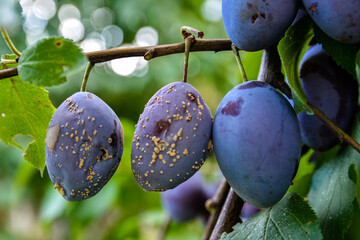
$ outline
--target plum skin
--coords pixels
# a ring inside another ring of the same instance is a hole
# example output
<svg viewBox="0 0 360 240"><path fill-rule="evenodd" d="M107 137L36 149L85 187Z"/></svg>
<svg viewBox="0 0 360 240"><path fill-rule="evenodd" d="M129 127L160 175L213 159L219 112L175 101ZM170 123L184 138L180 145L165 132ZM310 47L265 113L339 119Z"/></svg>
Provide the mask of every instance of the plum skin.
<svg viewBox="0 0 360 240"><path fill-rule="evenodd" d="M324 52L321 45L317 44L306 52L300 64L300 76L304 91L307 96L309 102L313 104L323 112L331 120L340 128L345 131L349 131L357 110L358 88L357 81L352 76L339 66L336 63L331 57ZM305 144L318 151L325 151L331 148L340 142L339 138L322 122L314 115L310 115L305 112L301 112L298 116L300 123L302 133L302 137Z"/></svg>
<svg viewBox="0 0 360 240"><path fill-rule="evenodd" d="M314 21L327 35L336 40L348 44L355 44L360 43L360 1L348 0L331 0L321 1L307 0L303 0L305 8L311 17Z"/></svg>
<svg viewBox="0 0 360 240"><path fill-rule="evenodd" d="M135 130L132 146L131 155L131 162L133 174L138 184L146 191L163 191L174 188L192 176L202 165L205 161L208 153L208 145L211 135L212 120L210 111L206 104L197 90L188 83L176 82L165 86L155 93L153 97L148 101L142 114L141 114Z"/></svg>
<svg viewBox="0 0 360 240"><path fill-rule="evenodd" d="M164 192L161 192L161 202L164 207L168 212L171 218L176 221L181 222L185 222L190 220L198 216L201 216L205 218L209 217L209 212L206 210L205 205L206 200L210 197L205 186L202 177L198 172L189 179L173 189L168 190Z"/></svg>
<svg viewBox="0 0 360 240"><path fill-rule="evenodd" d="M275 44L279 41L293 21L297 13L298 7L297 0L280 0L276 1L264 0L222 0L222 16L225 29L232 42L240 49L247 51L256 51L268 48Z"/></svg>
<svg viewBox="0 0 360 240"><path fill-rule="evenodd" d="M109 106L94 94L87 92L77 92L65 100L57 109L53 115L48 128L45 142L46 160L46 164L49 176L55 187L66 200L73 201L80 201L91 197L98 193L109 180L115 172L120 162L123 150L124 137L121 123L117 116Z"/></svg>
<svg viewBox="0 0 360 240"><path fill-rule="evenodd" d="M302 142L299 123L296 114L288 101L278 91L268 84L256 80L238 85L226 94L219 105L214 118L212 140L213 138L214 152L220 168L224 176L237 194L250 204L258 208L270 207L279 201L286 192L296 174L299 163Z"/></svg>

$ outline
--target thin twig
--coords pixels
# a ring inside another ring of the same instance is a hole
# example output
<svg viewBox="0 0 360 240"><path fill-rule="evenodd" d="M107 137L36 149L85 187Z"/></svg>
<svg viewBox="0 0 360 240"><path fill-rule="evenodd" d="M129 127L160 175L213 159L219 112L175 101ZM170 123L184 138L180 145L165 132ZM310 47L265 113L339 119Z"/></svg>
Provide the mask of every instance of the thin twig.
<svg viewBox="0 0 360 240"><path fill-rule="evenodd" d="M15 55L20 56L21 56L21 52L17 50L17 49L11 40L10 37L7 32L6 29L0 26L0 30L4 38L5 42L6 42L10 49Z"/></svg>
<svg viewBox="0 0 360 240"><path fill-rule="evenodd" d="M230 189L229 193L226 200L216 224L210 238L210 240L218 240L220 237L224 232L229 233L233 230L233 226L238 222L242 223L241 222L241 220L239 216L244 203L244 201L232 190L234 189Z"/></svg>
<svg viewBox="0 0 360 240"><path fill-rule="evenodd" d="M226 180L225 178L222 183L218 189L214 197L206 202L206 206L207 210L212 209L211 213L206 225L206 229L204 233L202 238L203 240L207 240L209 239L218 219L225 201L227 196L230 189L230 186Z"/></svg>
<svg viewBox="0 0 360 240"><path fill-rule="evenodd" d="M344 141L348 143L350 145L357 151L360 153L360 144L356 141L350 136L342 130L334 123L319 109L315 106L309 102L307 102L307 106L311 109L320 121L321 121L331 130L337 135L341 142Z"/></svg>

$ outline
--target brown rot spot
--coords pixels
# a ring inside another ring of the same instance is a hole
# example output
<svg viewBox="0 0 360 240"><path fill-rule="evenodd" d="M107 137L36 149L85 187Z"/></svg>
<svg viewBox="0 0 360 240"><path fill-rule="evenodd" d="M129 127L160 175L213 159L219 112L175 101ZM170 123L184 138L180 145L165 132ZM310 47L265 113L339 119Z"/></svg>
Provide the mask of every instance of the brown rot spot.
<svg viewBox="0 0 360 240"><path fill-rule="evenodd" d="M245 89L249 89L259 87L265 87L269 86L264 82L258 81L252 81L248 82L241 84L240 85L236 87L236 89L241 90Z"/></svg>
<svg viewBox="0 0 360 240"><path fill-rule="evenodd" d="M305 235L308 235L310 233L307 231L305 231Z"/></svg>
<svg viewBox="0 0 360 240"><path fill-rule="evenodd" d="M54 149L60 133L60 129L59 124L56 125L48 128L47 131L45 142L47 146L50 151L54 151L52 150Z"/></svg>
<svg viewBox="0 0 360 240"><path fill-rule="evenodd" d="M318 3L316 2L314 2L308 9L312 12L316 12L317 10Z"/></svg>
<svg viewBox="0 0 360 240"><path fill-rule="evenodd" d="M165 120L159 120L156 124L154 131L154 135L157 136L159 136L168 129L170 125L169 121Z"/></svg>
<svg viewBox="0 0 360 240"><path fill-rule="evenodd" d="M61 47L63 46L63 41L62 40L59 40L55 41L55 46L60 48Z"/></svg>
<svg viewBox="0 0 360 240"><path fill-rule="evenodd" d="M236 116L240 114L241 110L241 106L244 101L242 98L238 98L236 101L232 101L228 102L224 108L221 111L222 114L227 115Z"/></svg>
<svg viewBox="0 0 360 240"><path fill-rule="evenodd" d="M196 95L194 93L188 92L187 93L187 97L190 101L195 102L196 100Z"/></svg>
<svg viewBox="0 0 360 240"><path fill-rule="evenodd" d="M263 12L261 12L260 15L261 18L265 19L266 18L266 14Z"/></svg>
<svg viewBox="0 0 360 240"><path fill-rule="evenodd" d="M256 19L259 17L258 13L254 13L256 14L252 15L251 20L252 23L255 23Z"/></svg>
<svg viewBox="0 0 360 240"><path fill-rule="evenodd" d="M89 99L93 99L93 95L90 93L88 93L87 96Z"/></svg>

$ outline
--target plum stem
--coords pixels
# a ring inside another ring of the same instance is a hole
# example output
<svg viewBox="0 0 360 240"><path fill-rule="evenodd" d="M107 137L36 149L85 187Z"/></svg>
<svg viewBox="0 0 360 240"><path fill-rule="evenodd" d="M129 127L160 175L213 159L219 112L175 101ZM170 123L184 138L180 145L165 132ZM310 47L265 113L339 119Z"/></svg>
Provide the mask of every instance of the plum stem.
<svg viewBox="0 0 360 240"><path fill-rule="evenodd" d="M85 71L84 77L83 80L80 91L83 92L87 91L86 90L87 83L90 75L90 73L95 64L90 62L89 62Z"/></svg>
<svg viewBox="0 0 360 240"><path fill-rule="evenodd" d="M235 56L235 58L237 62L238 66L240 70L240 72L242 76L242 82L240 83L246 82L248 81L244 66L243 66L241 58L239 53L239 49L237 48L235 44L232 44L232 50Z"/></svg>
<svg viewBox="0 0 360 240"><path fill-rule="evenodd" d="M206 229L202 238L203 240L207 240L209 239L218 219L230 188L230 186L226 180L227 179L224 179L213 198L206 201L205 205L208 210L212 210L209 218L206 225Z"/></svg>
<svg viewBox="0 0 360 240"><path fill-rule="evenodd" d="M184 70L182 82L187 82L188 68L189 59L190 51L191 46L196 42L195 35L201 38L204 36L204 33L191 27L186 26L182 26L184 27L181 27L181 34L184 40L185 40L184 53L185 51L184 66ZM150 56L148 55L144 54L147 56Z"/></svg>
<svg viewBox="0 0 360 240"><path fill-rule="evenodd" d="M263 54L260 68L257 81L263 81L277 88L283 92L287 97L291 99L292 95L291 90L287 83L284 80L284 76L281 71L282 67L282 63L277 49L277 44L269 48L263 50Z"/></svg>
<svg viewBox="0 0 360 240"><path fill-rule="evenodd" d="M233 230L233 226L238 222L242 223L241 222L240 215L241 210L243 206L244 202L233 190L232 188L231 188L228 194L225 202L213 231L211 235L210 240L215 240L220 239L220 237L224 232L229 233Z"/></svg>
<svg viewBox="0 0 360 240"><path fill-rule="evenodd" d="M11 40L10 37L5 28L0 26L0 29L4 39L10 49L13 53L19 57L21 56L21 52L17 50L17 49Z"/></svg>
<svg viewBox="0 0 360 240"><path fill-rule="evenodd" d="M333 122L319 109L311 103L307 101L307 105L313 112L317 117L320 120L331 130L337 135L341 142L344 141L348 143L351 146L357 151L360 153L360 144L350 136L342 130Z"/></svg>

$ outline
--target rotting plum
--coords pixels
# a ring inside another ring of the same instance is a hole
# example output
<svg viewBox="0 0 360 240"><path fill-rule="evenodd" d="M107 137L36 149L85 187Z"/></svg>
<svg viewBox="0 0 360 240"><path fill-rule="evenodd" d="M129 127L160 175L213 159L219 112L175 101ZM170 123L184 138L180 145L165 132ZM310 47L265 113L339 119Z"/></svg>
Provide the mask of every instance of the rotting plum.
<svg viewBox="0 0 360 240"><path fill-rule="evenodd" d="M140 117L136 127L133 139L131 156L132 168L135 179L142 188L147 191L163 191L174 188L192 176L202 165L206 159L208 152L208 145L211 135L212 122L211 113L205 102L196 89L187 83L179 82L166 85L162 88L148 101L143 112Z"/></svg>
<svg viewBox="0 0 360 240"><path fill-rule="evenodd" d="M307 0L303 0L304 5L307 11L316 24L329 36L338 41L349 44L355 44L360 43L360 1L356 0L331 0L321 1Z"/></svg>
<svg viewBox="0 0 360 240"><path fill-rule="evenodd" d="M298 7L297 0L222 0L222 17L226 32L233 43L240 49L247 51L256 51L268 48L275 44L279 41L293 21L297 13Z"/></svg>
<svg viewBox="0 0 360 240"><path fill-rule="evenodd" d="M162 204L169 214L172 219L179 222L185 222L199 216L205 219L209 216L209 213L205 207L205 203L208 198L206 187L203 182L202 176L198 172L189 179L175 188L161 193Z"/></svg>
<svg viewBox="0 0 360 240"><path fill-rule="evenodd" d="M286 192L297 172L302 144L299 123L295 112L287 99L273 87L266 83L258 81L251 81L240 84L227 93L219 105L214 118L212 139L215 155L222 173L236 193L251 205L260 208L272 206L280 200Z"/></svg>
<svg viewBox="0 0 360 240"><path fill-rule="evenodd" d="M66 200L73 201L78 201L86 199L97 194L113 175L119 164L122 156L124 139L123 134L123 129L120 120L110 107L97 96L88 92L77 92L65 100L57 109L53 115L48 128L46 138L46 163L48 172L51 180L59 192Z"/></svg>
<svg viewBox="0 0 360 240"><path fill-rule="evenodd" d="M307 96L309 102L318 108L331 120L339 127L345 131L349 130L357 110L358 90L358 85L356 80L346 71L336 64L332 58L324 52L321 45L317 44L308 50L305 54L300 64L300 76L304 91ZM322 122L314 115L310 115L305 112L301 112L298 116L300 123L303 141L308 146L318 151L325 151L339 143L339 138Z"/></svg>

